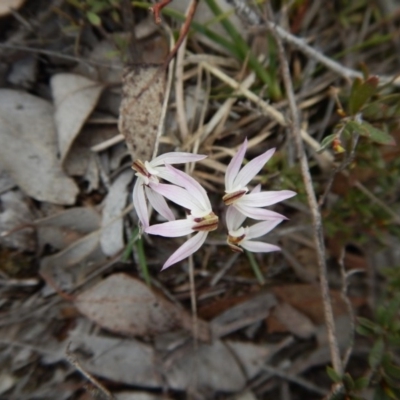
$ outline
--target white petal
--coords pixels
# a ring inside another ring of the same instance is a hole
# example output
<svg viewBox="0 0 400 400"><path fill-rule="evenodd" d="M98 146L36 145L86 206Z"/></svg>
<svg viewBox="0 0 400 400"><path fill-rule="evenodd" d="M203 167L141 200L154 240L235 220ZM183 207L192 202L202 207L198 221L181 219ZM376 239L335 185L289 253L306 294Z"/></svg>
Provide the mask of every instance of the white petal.
<svg viewBox="0 0 400 400"><path fill-rule="evenodd" d="M175 220L175 217L173 213L166 202L163 196L146 186L145 189L146 195L150 203L156 211L166 219L169 221L171 221Z"/></svg>
<svg viewBox="0 0 400 400"><path fill-rule="evenodd" d="M199 249L205 241L207 236L208 232L199 232L194 236L192 237L176 250L168 259L165 263L162 268L162 271L174 264L188 257Z"/></svg>
<svg viewBox="0 0 400 400"><path fill-rule="evenodd" d="M166 164L180 164L192 162L196 162L206 158L208 156L204 155L194 154L186 152L170 152L161 155L153 159L150 163L153 167Z"/></svg>
<svg viewBox="0 0 400 400"><path fill-rule="evenodd" d="M187 235L193 232L192 225L193 227L193 222L188 219L181 219L179 220L171 221L159 224L152 225L146 228L145 231L146 233L166 237L178 237L182 236Z"/></svg>
<svg viewBox="0 0 400 400"><path fill-rule="evenodd" d="M247 147L247 137L244 142L240 147L238 151L234 156L230 162L227 168L225 176L225 191L230 192L234 190L234 181L239 172L240 168L242 164Z"/></svg>
<svg viewBox="0 0 400 400"><path fill-rule="evenodd" d="M275 148L269 150L257 157L252 160L246 165L242 169L239 173L234 181L233 186L236 187L245 187L258 173L273 155L275 151Z"/></svg>
<svg viewBox="0 0 400 400"><path fill-rule="evenodd" d="M141 222L143 228L147 228L149 225L149 217L147 205L144 192L143 185L143 180L139 176L136 180L133 191L133 203L140 222Z"/></svg>
<svg viewBox="0 0 400 400"><path fill-rule="evenodd" d="M181 187L175 185L169 184L154 184L150 183L150 187L156 192L170 200L175 203L189 210L198 209L202 207L198 200L193 197L187 190Z"/></svg>
<svg viewBox="0 0 400 400"><path fill-rule="evenodd" d="M238 230L241 226L246 218L246 216L241 213L235 208L233 206L229 206L226 213L226 223L228 231L229 232Z"/></svg>
<svg viewBox="0 0 400 400"><path fill-rule="evenodd" d="M270 191L255 193L250 193L244 196L236 201L242 205L252 207L263 207L278 203L284 200L292 197L296 195L296 193L292 191L288 190L283 190L279 191Z"/></svg>
<svg viewBox="0 0 400 400"><path fill-rule="evenodd" d="M204 188L194 179L190 176L184 172L177 169L169 165L166 165L166 169L168 170L178 178L180 178L180 186L184 187L193 197L195 199L200 202L204 210L211 210L211 205L207 194Z"/></svg>
<svg viewBox="0 0 400 400"><path fill-rule="evenodd" d="M270 244L262 242L256 241L241 241L240 246L247 250L251 252L257 252L257 253L261 252L268 253L266 252L281 251L280 247Z"/></svg>
<svg viewBox="0 0 400 400"><path fill-rule="evenodd" d="M255 186L250 192L251 193L257 193L261 192L261 184L259 184Z"/></svg>
<svg viewBox="0 0 400 400"><path fill-rule="evenodd" d="M270 221L264 221L256 224L249 227L248 230L246 237L246 241L251 239L260 237L266 234L276 227L278 224L282 222L282 220L272 220Z"/></svg>
<svg viewBox="0 0 400 400"><path fill-rule="evenodd" d="M251 207L245 206L247 205L242 205L238 203L234 203L232 206L234 207L240 212L250 218L257 220L287 220L287 218L279 213L261 208Z"/></svg>

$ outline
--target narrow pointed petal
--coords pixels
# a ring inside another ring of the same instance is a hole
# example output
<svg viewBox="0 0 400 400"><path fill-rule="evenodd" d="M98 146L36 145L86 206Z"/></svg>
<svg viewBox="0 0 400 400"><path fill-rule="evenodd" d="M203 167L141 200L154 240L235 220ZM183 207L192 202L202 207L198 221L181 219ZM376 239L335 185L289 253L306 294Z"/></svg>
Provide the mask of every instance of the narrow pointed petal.
<svg viewBox="0 0 400 400"><path fill-rule="evenodd" d="M250 192L251 193L257 193L261 192L261 184L259 184L255 186Z"/></svg>
<svg viewBox="0 0 400 400"><path fill-rule="evenodd" d="M194 154L186 152L169 152L171 153L166 153L159 156L153 159L150 163L153 167L166 164L180 164L192 162L196 162L204 159L207 157L206 155Z"/></svg>
<svg viewBox="0 0 400 400"><path fill-rule="evenodd" d="M147 205L144 192L143 185L143 181L141 178L137 178L134 186L133 193L133 203L139 220L144 228L147 228L149 225L149 217Z"/></svg>
<svg viewBox="0 0 400 400"><path fill-rule="evenodd" d="M169 207L163 196L146 186L145 189L146 195L150 203L155 210L168 221L172 221L176 219L173 213Z"/></svg>
<svg viewBox="0 0 400 400"><path fill-rule="evenodd" d="M244 158L246 152L247 146L247 137L244 142L240 147L238 151L232 159L227 168L225 176L225 191L230 192L234 190L234 183L235 179L238 174Z"/></svg>
<svg viewBox="0 0 400 400"><path fill-rule="evenodd" d="M258 241L244 241L239 245L242 247L247 250L251 252L257 252L257 253L261 252L266 253L275 251L279 251L282 249L278 246Z"/></svg>
<svg viewBox="0 0 400 400"><path fill-rule="evenodd" d="M228 231L228 232L235 231L241 227L243 223L246 218L246 216L241 213L235 208L233 206L229 206L227 210L226 217L226 223Z"/></svg>
<svg viewBox="0 0 400 400"><path fill-rule="evenodd" d="M257 220L287 220L287 218L281 214L268 210L260 208L250 207L236 203L232 205L234 207L240 212L250 218Z"/></svg>
<svg viewBox="0 0 400 400"><path fill-rule="evenodd" d="M183 219L179 220L171 221L159 224L152 225L146 228L145 231L146 233L166 237L178 237L182 236L187 235L193 232L192 225L193 227L193 222L188 219Z"/></svg>
<svg viewBox="0 0 400 400"><path fill-rule="evenodd" d="M246 240L250 240L251 239L260 237L266 234L276 227L278 224L282 222L282 220L273 220L269 221L264 221L251 226L248 231L246 236Z"/></svg>
<svg viewBox="0 0 400 400"><path fill-rule="evenodd" d="M242 197L236 201L243 205L253 207L263 207L275 204L282 201L292 197L296 195L296 193L292 191L288 190L283 190L279 191L270 191L255 193L250 193Z"/></svg>
<svg viewBox="0 0 400 400"><path fill-rule="evenodd" d="M207 236L208 232L199 232L194 236L192 237L176 250L168 259L165 263L162 268L162 271L174 264L188 257L199 249L205 241Z"/></svg>
<svg viewBox="0 0 400 400"><path fill-rule="evenodd" d="M175 185L169 184L154 184L150 183L149 186L156 192L165 197L171 201L189 210L196 208L201 209L201 205L199 201L192 196L187 190L181 187Z"/></svg>
<svg viewBox="0 0 400 400"><path fill-rule="evenodd" d="M275 148L269 150L257 157L252 160L246 165L242 169L239 173L234 181L234 187L245 187L258 173L269 160L275 152Z"/></svg>
<svg viewBox="0 0 400 400"><path fill-rule="evenodd" d="M180 178L180 186L184 187L197 201L201 203L204 209L211 209L211 205L206 192L204 188L193 178L184 172L177 169L169 165L166 165L166 169L177 178Z"/></svg>

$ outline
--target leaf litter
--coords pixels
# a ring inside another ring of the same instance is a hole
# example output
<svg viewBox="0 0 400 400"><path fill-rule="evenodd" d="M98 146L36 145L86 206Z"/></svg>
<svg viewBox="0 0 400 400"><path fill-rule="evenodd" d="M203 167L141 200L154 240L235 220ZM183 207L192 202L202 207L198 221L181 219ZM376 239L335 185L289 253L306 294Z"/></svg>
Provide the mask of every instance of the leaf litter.
<svg viewBox="0 0 400 400"><path fill-rule="evenodd" d="M234 266L228 265L219 240L211 239L203 253L194 257L199 311L209 310L194 324L189 308L190 294L185 265L158 275L161 254L168 252L158 239L145 238L145 252L153 287L146 286L139 278L139 256L135 248L124 264L116 256L123 250L136 223L127 206L133 175L128 154L135 159L150 160L158 142L169 151L187 149L207 153L209 158L196 173L211 194L219 194L228 155L232 155L237 144L247 136L258 144L250 151L257 156L262 146L278 147L278 164L296 165L293 152L282 131L277 133L275 122L259 113L265 105L262 89L257 102L248 103L244 96L227 98L225 82L205 73L203 67L210 61L214 72L223 70L239 84L249 71L238 69L243 61L226 56L222 59L208 49L229 54L217 36L212 40L202 31L191 32L196 53L189 53L176 77L184 86L183 101L192 135L185 139L170 120L182 118L181 109L172 107L165 128L167 135L159 137L164 128L163 104L167 93L164 72L159 67L165 56L166 42L150 19L143 19L125 32L137 32L136 39L146 58L156 65L128 66L121 86L123 52L118 53L128 35L110 33L119 22L108 10L98 11L103 26L91 27L82 11L67 1L46 15L38 14L33 26L38 27L43 48L52 54L22 56L14 50L3 54L11 55L4 82L13 88L0 88L0 210L1 238L0 314L1 346L0 391L11 398L85 398L92 395L80 391L85 378L75 375L73 366L66 367L66 350L69 346L84 370L101 379L118 400L166 398L162 393L184 398L183 392L193 392L201 398L257 399L270 395L278 399L276 390L287 377L274 378L263 366L277 365L295 377L316 368L323 370L330 361L327 333L317 285L292 284L301 280L279 256L256 257L269 284L261 292L245 258L239 256ZM278 237L297 263L316 270L314 257L300 257L302 250L313 252L309 237L289 233ZM351 324L341 291L332 289L339 346L344 350L349 346ZM299 93L303 116L322 114L315 92L304 84ZM195 21L208 25L217 35L227 36L222 18L199 10ZM303 203L292 203L292 221L310 224ZM117 136L116 118L120 106L119 125L128 145L108 142ZM261 182L273 186L277 171L273 168L263 171ZM241 21L232 14L229 18L238 35L248 37ZM302 63L293 52L293 74L302 83ZM299 177L292 171L279 178L296 186ZM25 40L32 32L22 27L12 39ZM38 281L38 268L44 285L22 286L31 278ZM264 57L266 37L253 46ZM15 271L11 272L3 258L12 254ZM391 134L379 139L376 135L363 135L387 144ZM321 71L322 88L333 80ZM83 24L75 24L74 18L65 20L63 15L78 15ZM340 287L332 265L331 286ZM352 306L367 304L352 294ZM307 140L315 150L319 139L309 136ZM187 5L175 0L171 6L183 10ZM312 122L309 133L317 138L318 134ZM329 37L331 29L328 23L322 37ZM275 99L265 96L272 108L276 105ZM307 22L299 13L303 28L307 32ZM311 17L317 30L320 16ZM352 190L349 184L340 196L344 196ZM270 59L267 70L273 72L274 66ZM362 183L367 185L371 177L363 177ZM214 120L220 109L226 113ZM326 121L336 119L327 112ZM202 95L193 100L193 91ZM284 101L277 106L286 111ZM339 233L338 246L343 244Z"/></svg>

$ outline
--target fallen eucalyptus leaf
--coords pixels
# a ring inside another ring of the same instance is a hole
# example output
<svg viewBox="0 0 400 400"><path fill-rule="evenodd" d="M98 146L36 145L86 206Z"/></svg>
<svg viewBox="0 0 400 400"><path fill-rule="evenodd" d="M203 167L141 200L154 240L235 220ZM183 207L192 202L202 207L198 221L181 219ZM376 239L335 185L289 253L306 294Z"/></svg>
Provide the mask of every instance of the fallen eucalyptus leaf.
<svg viewBox="0 0 400 400"><path fill-rule="evenodd" d="M55 107L55 120L57 129L59 152L63 162L74 140L81 130L83 125L96 106L98 100L103 89L102 85L79 75L67 73L61 73L51 77L51 87L54 99Z"/></svg>
<svg viewBox="0 0 400 400"><path fill-rule="evenodd" d="M104 328L119 334L138 336L151 336L183 328L190 330L192 326L192 320L190 315L152 290L141 281L119 272L110 276L93 287L77 296L75 304L81 313ZM203 326L204 322L199 321L199 339L208 340L208 332Z"/></svg>
<svg viewBox="0 0 400 400"><path fill-rule="evenodd" d="M38 97L23 92L6 89L0 89L0 143L0 163L9 173L21 189L36 200L65 205L74 204L78 189L74 181L65 175L57 158L56 130L53 119L53 108L50 103Z"/></svg>
<svg viewBox="0 0 400 400"><path fill-rule="evenodd" d="M105 199L103 212L102 227L103 227L100 240L102 249L105 254L112 257L124 248L123 222L122 213L127 201L128 185L132 182L134 174L132 170L126 170L113 182Z"/></svg>

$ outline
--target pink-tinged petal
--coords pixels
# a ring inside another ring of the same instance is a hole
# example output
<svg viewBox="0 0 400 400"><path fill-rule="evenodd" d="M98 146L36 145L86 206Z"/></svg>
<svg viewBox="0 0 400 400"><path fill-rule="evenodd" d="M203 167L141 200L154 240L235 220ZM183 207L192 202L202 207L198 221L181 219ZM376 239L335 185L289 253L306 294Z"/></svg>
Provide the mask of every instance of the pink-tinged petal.
<svg viewBox="0 0 400 400"><path fill-rule="evenodd" d="M191 211L194 208L201 208L201 204L185 189L181 187L175 185L169 184L160 184L162 183L156 184L150 183L149 186L156 192L165 197L171 201Z"/></svg>
<svg viewBox="0 0 400 400"><path fill-rule="evenodd" d="M256 224L249 227L246 237L246 241L251 239L260 237L266 234L276 227L278 224L282 222L282 220L274 220L270 221L264 221Z"/></svg>
<svg viewBox="0 0 400 400"><path fill-rule="evenodd" d="M235 179L238 174L244 158L246 152L247 146L247 137L244 142L240 147L238 151L232 159L229 164L226 171L225 178L225 191L230 192L234 190L234 183Z"/></svg>
<svg viewBox="0 0 400 400"><path fill-rule="evenodd" d="M162 270L164 270L174 264L188 257L199 249L205 241L207 236L208 232L199 232L194 236L192 237L176 250L168 259L163 265Z"/></svg>
<svg viewBox="0 0 400 400"><path fill-rule="evenodd" d="M161 155L153 159L150 163L153 167L166 164L180 164L192 162L196 162L204 159L207 157L206 155L194 154L186 152L170 152Z"/></svg>
<svg viewBox="0 0 400 400"><path fill-rule="evenodd" d="M247 250L251 252L255 252L259 253L261 252L266 253L275 251L279 251L282 249L278 246L262 242L256 241L244 241L240 243L240 246Z"/></svg>
<svg viewBox="0 0 400 400"><path fill-rule="evenodd" d="M238 230L242 225L244 221L247 217L241 213L235 208L233 206L229 206L226 213L226 223L228 231L229 232Z"/></svg>
<svg viewBox="0 0 400 400"><path fill-rule="evenodd" d="M255 186L250 192L251 193L257 193L261 192L261 184L259 184Z"/></svg>
<svg viewBox="0 0 400 400"><path fill-rule="evenodd" d="M150 203L155 210L168 221L172 221L176 219L173 213L169 207L163 196L146 186L145 189L146 195Z"/></svg>
<svg viewBox="0 0 400 400"><path fill-rule="evenodd" d="M144 229L149 226L149 217L147 205L144 192L143 185L143 181L141 178L137 178L134 186L133 193L133 203L138 217Z"/></svg>
<svg viewBox="0 0 400 400"><path fill-rule="evenodd" d="M185 188L193 197L195 199L200 202L204 209L211 209L211 205L206 192L204 188L194 179L190 176L184 172L177 169L169 165L166 165L166 169L172 174L179 178L181 183L179 185Z"/></svg>
<svg viewBox="0 0 400 400"><path fill-rule="evenodd" d="M187 235L193 232L192 225L193 227L193 222L188 219L182 219L180 220L170 221L164 223L152 225L146 228L145 231L146 233L166 237L178 237Z"/></svg>
<svg viewBox="0 0 400 400"><path fill-rule="evenodd" d="M263 207L275 204L282 201L292 197L296 195L296 193L292 191L288 190L283 190L279 191L271 191L255 193L251 193L244 196L236 201L242 205L252 207Z"/></svg>
<svg viewBox="0 0 400 400"><path fill-rule="evenodd" d="M250 218L257 220L287 220L287 218L281 214L268 210L262 208L250 207L236 203L235 202L232 206L234 207L240 212Z"/></svg>
<svg viewBox="0 0 400 400"><path fill-rule="evenodd" d="M236 178L233 183L234 187L245 187L258 173L269 160L275 152L275 148L269 150L257 157L252 160L246 165L242 169L238 174Z"/></svg>

